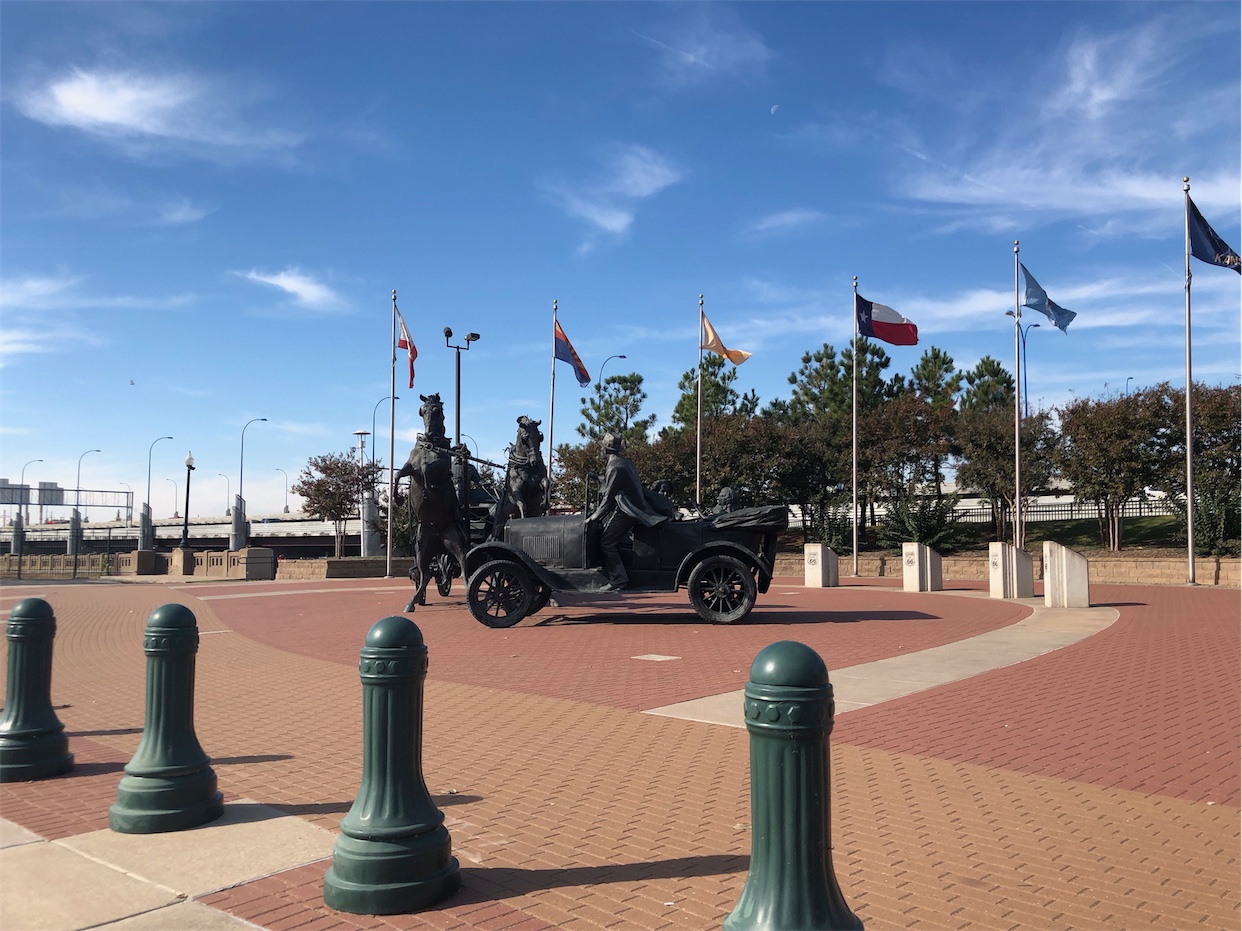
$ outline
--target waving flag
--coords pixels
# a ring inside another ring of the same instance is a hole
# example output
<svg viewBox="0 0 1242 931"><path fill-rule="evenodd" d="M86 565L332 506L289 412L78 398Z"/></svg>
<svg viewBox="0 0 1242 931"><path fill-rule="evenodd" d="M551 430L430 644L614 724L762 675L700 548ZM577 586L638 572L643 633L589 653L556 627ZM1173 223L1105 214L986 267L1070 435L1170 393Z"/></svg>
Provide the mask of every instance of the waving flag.
<svg viewBox="0 0 1242 931"><path fill-rule="evenodd" d="M1067 332L1067 327L1077 315L1075 312L1064 308L1049 299L1046 293L1025 267L1021 265L1021 270L1025 278L1025 288L1023 306L1042 312L1059 329L1063 332Z"/></svg>
<svg viewBox="0 0 1242 931"><path fill-rule="evenodd" d="M1191 254L1203 262L1233 269L1242 275L1242 260L1236 252L1218 236L1202 215L1191 199L1187 196L1188 213L1187 222L1191 245Z"/></svg>
<svg viewBox="0 0 1242 931"><path fill-rule="evenodd" d="M855 292L855 308L859 334L866 337L878 339L894 345L916 345L918 341L918 330L915 324L888 306L867 301Z"/></svg>
<svg viewBox="0 0 1242 931"><path fill-rule="evenodd" d="M409 375L409 388L413 388L415 377L414 363L418 355L417 349L411 337L404 321L394 302L394 309L396 313L399 329L399 337L396 348L405 349L408 353Z"/></svg>
<svg viewBox="0 0 1242 931"><path fill-rule="evenodd" d="M746 351L726 348L705 314L702 317L704 339L700 348L711 351L729 360L736 366L747 360L752 354Z"/></svg>
<svg viewBox="0 0 1242 931"><path fill-rule="evenodd" d="M557 320L554 320L554 355L556 359L569 363L574 369L576 378L580 386L584 387L590 383L591 379L589 374Z"/></svg>

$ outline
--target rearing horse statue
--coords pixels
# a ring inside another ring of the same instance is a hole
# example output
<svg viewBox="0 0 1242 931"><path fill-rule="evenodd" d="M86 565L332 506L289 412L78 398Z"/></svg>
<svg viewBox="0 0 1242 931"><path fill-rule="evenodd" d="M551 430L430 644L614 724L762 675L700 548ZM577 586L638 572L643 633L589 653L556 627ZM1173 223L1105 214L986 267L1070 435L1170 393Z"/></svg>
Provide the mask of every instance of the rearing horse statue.
<svg viewBox="0 0 1242 931"><path fill-rule="evenodd" d="M422 405L418 411L424 422L424 434L418 439L405 464L397 474L397 481L406 476L410 477L410 505L417 521L415 556L420 578L418 587L404 610L411 613L417 604L426 604L426 589L433 576L432 561L443 549L453 556L461 566L465 566L465 552L468 546L460 509L453 485L450 445L445 435L443 406L439 394L427 396L420 395Z"/></svg>
<svg viewBox="0 0 1242 931"><path fill-rule="evenodd" d="M508 458L507 478L493 517L493 539L502 539L504 527L510 517L516 515L521 518L542 516L545 512L545 503L548 481L547 469L541 453L541 446L544 436L539 429L541 422L521 415L517 418L518 432Z"/></svg>

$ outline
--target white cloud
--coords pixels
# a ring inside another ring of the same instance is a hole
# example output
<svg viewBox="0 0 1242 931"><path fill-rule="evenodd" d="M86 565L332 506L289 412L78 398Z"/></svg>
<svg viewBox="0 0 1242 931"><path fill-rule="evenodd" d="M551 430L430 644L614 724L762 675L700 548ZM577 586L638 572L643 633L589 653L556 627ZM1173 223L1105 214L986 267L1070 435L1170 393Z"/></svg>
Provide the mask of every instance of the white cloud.
<svg viewBox="0 0 1242 931"><path fill-rule="evenodd" d="M61 293L71 288L83 279L75 277L32 277L18 280L0 280L0 307L11 308L21 308L43 305L47 298Z"/></svg>
<svg viewBox="0 0 1242 931"><path fill-rule="evenodd" d="M811 226L825 219L826 215L819 211L806 209L794 209L766 215L743 230L741 235L745 237L761 237L789 233Z"/></svg>
<svg viewBox="0 0 1242 931"><path fill-rule="evenodd" d="M71 128L119 145L134 154L173 149L185 155L210 159L287 152L304 141L301 134L269 126L268 121L248 121L242 116L243 95L232 93L225 83L186 74L143 72L136 70L90 70L75 67L65 74L17 94L17 105L25 116L48 125Z"/></svg>
<svg viewBox="0 0 1242 931"><path fill-rule="evenodd" d="M185 199L165 202L158 207L158 214L159 222L166 225L183 225L198 222L212 212L210 209L195 205Z"/></svg>
<svg viewBox="0 0 1242 931"><path fill-rule="evenodd" d="M590 181L576 183L544 183L544 189L570 217L584 221L600 233L615 237L624 236L634 221L638 202L654 195L681 180L682 174L668 159L648 147L631 144L618 147L607 155L604 170ZM590 238L579 247L580 254L594 247L595 240Z"/></svg>
<svg viewBox="0 0 1242 931"><path fill-rule="evenodd" d="M763 77L767 62L775 56L761 36L722 8L706 5L695 9L691 16L652 30L652 34L636 34L658 52L665 81L677 85L696 85L718 80L723 77L745 82Z"/></svg>
<svg viewBox="0 0 1242 931"><path fill-rule="evenodd" d="M244 279L278 288L293 297L296 303L312 309L325 309L341 304L341 298L332 289L304 273L299 268L291 267L275 273L265 273L254 270L235 273Z"/></svg>

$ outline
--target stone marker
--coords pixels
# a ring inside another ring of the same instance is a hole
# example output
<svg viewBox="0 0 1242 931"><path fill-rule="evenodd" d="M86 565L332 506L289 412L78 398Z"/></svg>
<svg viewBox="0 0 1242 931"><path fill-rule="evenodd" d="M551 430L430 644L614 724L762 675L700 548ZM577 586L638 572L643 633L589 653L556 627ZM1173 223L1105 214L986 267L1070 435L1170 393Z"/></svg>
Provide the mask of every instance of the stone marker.
<svg viewBox="0 0 1242 931"><path fill-rule="evenodd" d="M6 696L3 715L0 719L0 782L30 781L66 773L74 767L74 756L68 750L68 739L52 705L50 691L56 621L52 607L43 599L29 598L17 603L11 610L6 631L8 647Z"/></svg>
<svg viewBox="0 0 1242 931"><path fill-rule="evenodd" d="M943 580L940 555L925 544L909 542L902 544L903 580L903 592L918 592L939 591L943 589Z"/></svg>
<svg viewBox="0 0 1242 931"><path fill-rule="evenodd" d="M195 615L182 604L164 604L149 615L142 646L147 657L145 724L139 744L118 786L116 802L108 809L111 830L129 834L163 833L187 829L211 822L223 814L222 794L217 790L217 777L195 734L194 720L195 669L199 638Z"/></svg>
<svg viewBox="0 0 1242 931"><path fill-rule="evenodd" d="M1033 597L1033 566L1030 554L1007 543L1001 542L991 542L989 546L989 593L991 598L1008 599L1028 598Z"/></svg>
<svg viewBox="0 0 1242 931"><path fill-rule="evenodd" d="M804 549L804 586L813 588L832 587L839 587L839 557L831 547L823 544L805 544Z"/></svg>
<svg viewBox="0 0 1242 931"><path fill-rule="evenodd" d="M835 929L861 929L863 925L846 904L837 882L831 858L831 802L829 737L833 724L833 691L824 662L816 652L801 643L781 640L766 647L754 659L744 694L744 716L750 737L752 844L749 873L737 905L724 922L724 931L831 931Z"/></svg>
<svg viewBox="0 0 1242 931"><path fill-rule="evenodd" d="M418 627L408 618L393 615L377 622L368 633L359 659L363 691L363 751L361 784L355 802L340 824L340 834L333 846L333 861L324 878L324 902L330 908L357 914L381 915L410 912L429 907L455 892L461 883L458 862L451 854L451 838L443 823L444 817L427 792L421 765L423 687L428 667L428 652Z"/></svg>
<svg viewBox="0 0 1242 931"><path fill-rule="evenodd" d="M1043 545L1044 577L1044 601L1046 607L1090 607L1089 580L1089 566L1087 558L1081 554L1060 544L1045 541Z"/></svg>

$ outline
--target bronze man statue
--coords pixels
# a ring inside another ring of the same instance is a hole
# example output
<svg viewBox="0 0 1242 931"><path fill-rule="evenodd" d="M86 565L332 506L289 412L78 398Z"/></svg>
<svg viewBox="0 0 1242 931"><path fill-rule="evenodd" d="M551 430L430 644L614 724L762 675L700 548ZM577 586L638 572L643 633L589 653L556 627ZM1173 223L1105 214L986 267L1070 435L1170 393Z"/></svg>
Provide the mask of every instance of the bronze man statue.
<svg viewBox="0 0 1242 931"><path fill-rule="evenodd" d="M616 591L627 587L629 579L620 556L620 544L635 525L642 523L649 527L658 525L669 518L656 512L649 506L635 464L621 453L623 442L621 437L610 432L603 435L603 447L608 456L599 506L588 518L588 523L599 521L611 513L611 518L605 526L601 540L601 547L608 578L607 590Z"/></svg>

